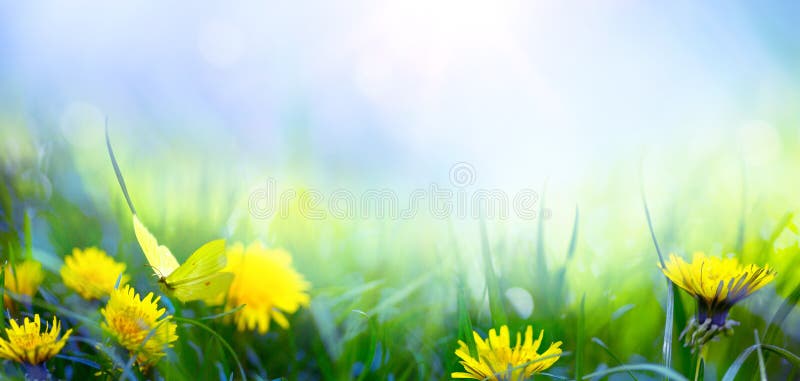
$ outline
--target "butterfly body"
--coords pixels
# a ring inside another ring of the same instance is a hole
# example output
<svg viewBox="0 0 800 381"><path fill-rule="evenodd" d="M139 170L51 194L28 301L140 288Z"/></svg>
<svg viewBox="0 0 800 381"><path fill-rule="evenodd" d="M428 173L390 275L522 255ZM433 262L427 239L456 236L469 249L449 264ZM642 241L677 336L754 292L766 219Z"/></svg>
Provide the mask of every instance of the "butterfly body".
<svg viewBox="0 0 800 381"><path fill-rule="evenodd" d="M184 302L199 300L211 301L227 290L233 278L233 274L220 271L226 266L225 241L221 239L208 242L198 249L181 265L166 246L158 244L157 240L141 222L135 214L133 220L135 234L149 264L158 278L158 282L162 290L167 294L175 297Z"/></svg>

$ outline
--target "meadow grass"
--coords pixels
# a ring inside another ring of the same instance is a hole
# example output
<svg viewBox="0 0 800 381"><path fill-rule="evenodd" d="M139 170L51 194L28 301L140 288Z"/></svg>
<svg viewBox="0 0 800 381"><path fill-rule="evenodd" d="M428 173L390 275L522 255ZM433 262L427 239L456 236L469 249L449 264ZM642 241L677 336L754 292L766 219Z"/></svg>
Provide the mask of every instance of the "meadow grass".
<svg viewBox="0 0 800 381"><path fill-rule="evenodd" d="M247 244L256 240L291 253L294 268L311 284L309 304L288 315L288 329L273 322L266 333L239 331L229 318L239 311L197 302L182 303L163 294L160 302L177 326L178 340L150 370L139 369L135 355L120 346L102 323L105 300L86 301L64 285L59 271L73 248L99 247L127 267L130 283L140 294L161 293L135 238L129 212L98 134L96 149L74 148L54 131L36 131L12 123L2 134L16 149L3 152L3 184L0 188L2 260L13 266L29 258L41 262L46 278L31 300L3 288L12 301L3 312L8 319L41 314L46 321L55 316L73 333L60 353L45 364L56 379L133 379L444 380L464 370L455 354L460 339L473 357L479 357L473 330L485 339L490 331L506 325L513 333L533 325L534 336L544 329L543 347L560 340L563 351L551 367L536 375L535 379L790 379L795 377L800 343L795 305L800 297L800 273L794 270L800 262L794 179L764 181L798 169L800 147L790 146L769 174L708 153L701 172L690 166L667 182L662 180L669 167L621 163L572 197L551 183L539 206L556 211L552 218L532 221L462 220L419 217L412 220L361 219L307 219L294 204L283 219L257 220L247 210L247 194L264 173L289 173L293 168L264 168L221 148L212 159L177 140L143 150L147 143L119 131L117 156L141 218L182 263L198 246L217 237ZM773 283L733 307L730 314L740 325L733 334L692 353L678 338L695 312L695 300L661 273L669 252L689 257L695 250L718 256L733 253L745 263L768 264L778 272ZM23 379L28 369L8 359L0 364L4 379ZM297 189L310 188L312 175L289 175ZM529 298L534 307L530 313L519 307ZM542 359L518 364L521 370Z"/></svg>

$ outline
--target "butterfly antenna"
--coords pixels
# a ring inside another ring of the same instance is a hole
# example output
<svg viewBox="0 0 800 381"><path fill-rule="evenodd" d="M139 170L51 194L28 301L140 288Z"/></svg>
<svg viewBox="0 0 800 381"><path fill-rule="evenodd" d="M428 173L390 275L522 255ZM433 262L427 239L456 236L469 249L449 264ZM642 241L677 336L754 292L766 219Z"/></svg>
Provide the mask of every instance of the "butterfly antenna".
<svg viewBox="0 0 800 381"><path fill-rule="evenodd" d="M143 266L151 268L154 272L154 274L153 275L159 278L164 278L163 275L163 273L157 268L156 267L149 264L146 264Z"/></svg>
<svg viewBox="0 0 800 381"><path fill-rule="evenodd" d="M110 142L108 124L108 119L106 116L105 125L105 134L107 146L113 168L115 172L117 180L122 190L123 194L132 213L132 214L136 215L136 212L130 197L127 189L126 184L122 175L116 159Z"/></svg>

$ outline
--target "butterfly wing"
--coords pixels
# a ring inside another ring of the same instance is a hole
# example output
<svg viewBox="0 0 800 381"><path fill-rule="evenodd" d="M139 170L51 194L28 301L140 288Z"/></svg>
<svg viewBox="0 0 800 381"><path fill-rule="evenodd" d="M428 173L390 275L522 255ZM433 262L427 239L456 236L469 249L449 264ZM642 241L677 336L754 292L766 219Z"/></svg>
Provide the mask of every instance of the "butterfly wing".
<svg viewBox="0 0 800 381"><path fill-rule="evenodd" d="M206 276L183 282L173 288L172 295L176 297L183 302L198 300L202 300L208 302L216 301L218 296L228 290L235 274L224 272L217 272Z"/></svg>
<svg viewBox="0 0 800 381"><path fill-rule="evenodd" d="M142 223L134 213L133 218L134 232L147 260L157 274L162 277L167 277L175 271L179 266L178 261L166 246L159 245L156 239Z"/></svg>
<svg viewBox="0 0 800 381"><path fill-rule="evenodd" d="M202 246L191 255L184 264L178 267L165 281L167 287L172 290L174 295L182 301L186 301L213 298L227 289L233 278L232 274L219 272L226 266L225 245L225 240L216 240L207 243Z"/></svg>

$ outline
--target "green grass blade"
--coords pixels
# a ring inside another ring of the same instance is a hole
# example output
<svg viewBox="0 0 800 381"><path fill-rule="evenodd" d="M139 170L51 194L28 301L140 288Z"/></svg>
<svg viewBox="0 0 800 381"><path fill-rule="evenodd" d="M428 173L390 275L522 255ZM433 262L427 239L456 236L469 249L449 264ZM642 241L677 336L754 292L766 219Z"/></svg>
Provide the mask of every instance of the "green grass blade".
<svg viewBox="0 0 800 381"><path fill-rule="evenodd" d="M463 267L459 248L456 240L456 236L453 230L452 222L448 220L448 231L453 252L456 258L457 286L457 303L458 325L458 335L459 339L467 343L470 355L474 358L478 358L478 353L473 334L474 330L469 313L469 298L465 276L466 272Z"/></svg>
<svg viewBox="0 0 800 381"><path fill-rule="evenodd" d="M357 380L358 381L364 380L370 372L372 364L374 360L378 341L378 325L375 316L370 316L362 311L356 311L358 310L352 311L363 316L368 321L369 331L369 346L367 352L367 358L364 360L362 370Z"/></svg>
<svg viewBox="0 0 800 381"><path fill-rule="evenodd" d="M764 357L762 352L760 343L759 339L758 330L754 330L754 337L756 345L756 349L759 366L759 373L761 381L767 381Z"/></svg>
<svg viewBox="0 0 800 381"><path fill-rule="evenodd" d="M577 322L576 347L575 352L575 374L576 380L581 378L583 374L583 364L585 341L585 292L581 299L580 307Z"/></svg>
<svg viewBox="0 0 800 381"><path fill-rule="evenodd" d="M113 363L114 367L112 368L122 373L121 378L128 378L133 380L137 379L136 375L131 368L123 368L125 361L117 356L113 349L96 340L79 336L71 336L68 341L75 342L81 342L86 344L90 347L95 349L99 353L105 355ZM104 373L110 370L104 369Z"/></svg>
<svg viewBox="0 0 800 381"><path fill-rule="evenodd" d="M793 353L781 347L776 346L767 344L761 344L762 348L779 355L783 357L790 362L796 367L800 367L800 357Z"/></svg>
<svg viewBox="0 0 800 381"><path fill-rule="evenodd" d="M592 341L603 349L614 361L620 365L624 365L621 360L617 357L603 341L596 337L592 337ZM630 371L626 371L633 380L638 381L634 373Z"/></svg>
<svg viewBox="0 0 800 381"><path fill-rule="evenodd" d="M669 280L667 280L668 285L667 286L668 290L667 297L666 314L664 334L664 339L662 347L662 351L664 366L671 367L672 361L672 348L674 332L674 317L675 313L674 302L676 296L674 284Z"/></svg>
<svg viewBox="0 0 800 381"><path fill-rule="evenodd" d="M595 378L599 379L616 373L638 371L647 371L663 375L666 379L680 381L688 381L688 379L670 368L659 365L651 364L632 364L630 365L625 365L606 369L585 375L582 379L586 380Z"/></svg>
<svg viewBox="0 0 800 381"><path fill-rule="evenodd" d="M110 140L109 135L108 125L108 121L106 117L105 135L107 148L117 180L122 190L124 196L131 212L135 215L136 213L135 209L128 192L125 181L123 177L114 154Z"/></svg>
<svg viewBox="0 0 800 381"><path fill-rule="evenodd" d="M641 195L644 211L652 241L655 247L661 266L665 268L665 263L662 252L660 249L656 235L654 230L650 213L644 190L643 181L640 189Z"/></svg>
<svg viewBox="0 0 800 381"><path fill-rule="evenodd" d="M799 284L783 302L771 319L766 332L762 341L766 343L770 343L773 342L775 337L780 329L780 327L791 312L800 301L800 286Z"/></svg>
<svg viewBox="0 0 800 381"><path fill-rule="evenodd" d="M487 230L484 218L480 218L480 229L484 270L488 292L490 310L492 317L493 326L497 328L508 323L508 319L504 307L499 281L494 270L492 262Z"/></svg>
<svg viewBox="0 0 800 381"><path fill-rule="evenodd" d="M533 273L537 275L537 285L540 295L550 295L550 291L549 287L551 287L550 278L545 250L544 219L543 213L540 213L538 222L537 223L537 230L536 261ZM545 198L547 190L547 182L545 181L543 187L540 210L544 211L545 205ZM542 305L546 308L545 312L547 313L551 303L548 298L541 301L543 301Z"/></svg>
<svg viewBox="0 0 800 381"><path fill-rule="evenodd" d="M3 307L2 309L3 313L0 314L0 333L5 331L5 299L5 267L7 264L0 262L0 303L3 303Z"/></svg>
<svg viewBox="0 0 800 381"><path fill-rule="evenodd" d="M673 334L674 310L674 286L670 280L664 276L667 281L668 296L666 306L666 319L664 333L664 339L662 349L663 365L670 369L672 361L672 345L674 333ZM644 189L643 175L640 174L641 182L640 192L646 219L651 238L655 248L662 268L665 267L665 262L654 230Z"/></svg>
<svg viewBox="0 0 800 381"><path fill-rule="evenodd" d="M669 335L673 337L671 356L672 361L670 365L674 370L676 366L680 366L679 371L689 372L692 368L692 356L689 349L681 346L680 342L674 333L675 326L682 330L687 324L687 309L681 297L680 292L676 292L676 286L670 282L672 290L672 296L673 304L672 308L673 318L673 328Z"/></svg>
<svg viewBox="0 0 800 381"><path fill-rule="evenodd" d="M576 204L574 217L573 222L573 227L570 242L567 253L567 260L571 260L574 257L575 249L576 251L578 232L580 211L578 206Z"/></svg>
<svg viewBox="0 0 800 381"><path fill-rule="evenodd" d="M23 226L24 240L25 252L24 259L29 260L33 258L32 249L32 232L31 219L30 215L31 211L28 209L26 209L23 214Z"/></svg>
<svg viewBox="0 0 800 381"><path fill-rule="evenodd" d="M775 242L778 238L792 221L795 215L793 212L787 212L781 219L773 230L768 240L764 241L760 250L759 255L759 259L765 257L769 253Z"/></svg>
<svg viewBox="0 0 800 381"><path fill-rule="evenodd" d="M576 205L571 236L570 243L566 254L566 258L563 266L559 269L556 280L556 296L557 294L556 303L561 303L566 299L565 292L565 279L567 266L573 258L576 250L579 224L579 207Z"/></svg>
<svg viewBox="0 0 800 381"><path fill-rule="evenodd" d="M800 366L800 357L789 351L783 348L767 344L755 344L743 350L740 354L727 370L722 379L722 381L734 381L736 376L744 363L751 354L759 348L768 350L781 356L790 362L796 367Z"/></svg>
<svg viewBox="0 0 800 381"><path fill-rule="evenodd" d="M741 168L741 195L740 204L741 202L740 217L738 227L736 245L736 253L741 255L744 247L746 222L747 192L747 177L746 166L744 160L740 160Z"/></svg>
<svg viewBox="0 0 800 381"><path fill-rule="evenodd" d="M246 306L245 304L241 304L235 308L230 310L225 311L220 313L207 316L198 318L198 320L212 320L229 315L230 315L234 314L242 309Z"/></svg>
<svg viewBox="0 0 800 381"><path fill-rule="evenodd" d="M192 319L184 318L173 316L173 319L177 322L187 323L193 325L194 325L211 334L220 341L224 348L228 351L235 362L242 377L242 380L246 380L247 376L241 363L236 353L227 341L220 335L215 331L206 325L197 321Z"/></svg>
<svg viewBox="0 0 800 381"><path fill-rule="evenodd" d="M468 308L466 288L463 282L459 281L457 298L458 316L459 325L458 332L459 339L464 341L468 346L470 354L473 358L477 358L478 354L476 345L473 334L473 328Z"/></svg>
<svg viewBox="0 0 800 381"><path fill-rule="evenodd" d="M409 283L404 287L381 301L373 308L366 313L372 316L381 313L390 308L406 300L418 289L429 281L433 274L429 273L420 276L415 280Z"/></svg>

